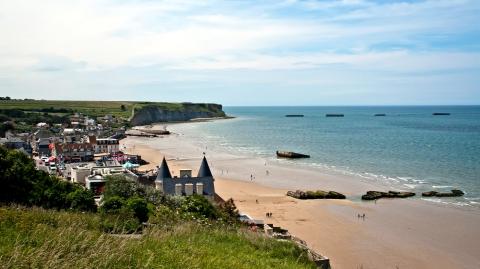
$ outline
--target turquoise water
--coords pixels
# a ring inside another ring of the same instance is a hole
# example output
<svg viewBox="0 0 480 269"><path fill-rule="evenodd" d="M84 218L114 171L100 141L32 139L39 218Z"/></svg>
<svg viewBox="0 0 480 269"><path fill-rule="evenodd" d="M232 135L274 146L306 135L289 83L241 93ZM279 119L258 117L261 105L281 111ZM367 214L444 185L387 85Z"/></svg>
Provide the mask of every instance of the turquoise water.
<svg viewBox="0 0 480 269"><path fill-rule="evenodd" d="M199 134L225 149L265 157L274 157L275 151L281 149L309 154L312 158L299 161L299 165L317 166L351 173L372 181L387 181L404 189L419 191L436 189L445 190L458 187L467 193L465 203L478 205L480 194L480 106L403 106L401 107L224 107L227 114L237 117L236 119L212 122L198 125L194 128L195 133ZM326 113L342 113L346 116L342 118L325 117ZM304 114L304 118L286 118L285 114ZM432 112L450 112L450 116L433 116ZM377 113L385 113L386 117L373 117Z"/></svg>

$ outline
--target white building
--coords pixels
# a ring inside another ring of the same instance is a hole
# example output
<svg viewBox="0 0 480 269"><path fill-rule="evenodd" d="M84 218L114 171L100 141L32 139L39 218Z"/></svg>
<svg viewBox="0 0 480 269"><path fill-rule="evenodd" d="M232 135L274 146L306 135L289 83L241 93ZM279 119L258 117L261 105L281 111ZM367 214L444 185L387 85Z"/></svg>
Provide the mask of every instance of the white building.
<svg viewBox="0 0 480 269"><path fill-rule="evenodd" d="M119 141L118 139L110 138L97 138L94 136L89 136L88 139L89 143L93 145L94 146L94 150L96 154L101 153L116 153L120 151L119 145Z"/></svg>
<svg viewBox="0 0 480 269"><path fill-rule="evenodd" d="M96 153L115 153L119 152L119 143L118 139L108 138L99 138L101 139L96 139L95 150Z"/></svg>
<svg viewBox="0 0 480 269"><path fill-rule="evenodd" d="M120 167L95 167L91 169L91 174L85 178L85 187L90 190L92 190L95 196L103 195L104 187L106 183L105 177L113 175L124 175L128 179L134 181L138 181L138 176L127 169L123 169L120 165Z"/></svg>

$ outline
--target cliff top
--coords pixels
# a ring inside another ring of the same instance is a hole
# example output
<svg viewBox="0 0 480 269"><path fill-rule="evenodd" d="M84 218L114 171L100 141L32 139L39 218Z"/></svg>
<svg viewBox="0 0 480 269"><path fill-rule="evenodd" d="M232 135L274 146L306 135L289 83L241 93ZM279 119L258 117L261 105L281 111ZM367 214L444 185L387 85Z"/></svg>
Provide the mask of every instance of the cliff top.
<svg viewBox="0 0 480 269"><path fill-rule="evenodd" d="M40 100L26 99L22 100L16 99L11 100L0 100L0 110L20 110L25 112L40 113L46 112L60 115L70 114L78 112L92 117L103 116L109 114L121 118L127 119L131 117L134 109L137 111L145 107L158 107L158 108L170 111L181 111L194 109L198 111L207 111L215 104L199 103L193 103L185 102L181 103L159 102L129 101L90 101L58 100Z"/></svg>

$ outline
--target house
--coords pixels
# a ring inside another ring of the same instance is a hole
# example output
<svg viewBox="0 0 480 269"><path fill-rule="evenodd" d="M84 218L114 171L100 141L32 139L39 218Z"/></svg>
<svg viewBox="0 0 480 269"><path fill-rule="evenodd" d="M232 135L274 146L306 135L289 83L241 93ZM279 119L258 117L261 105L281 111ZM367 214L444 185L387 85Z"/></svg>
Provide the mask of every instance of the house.
<svg viewBox="0 0 480 269"><path fill-rule="evenodd" d="M72 122L84 122L85 118L85 116L81 113L75 113L69 117L71 123Z"/></svg>
<svg viewBox="0 0 480 269"><path fill-rule="evenodd" d="M102 161L98 160L95 162L71 163L66 165L67 174L69 175L71 182L79 184L85 185L87 177L94 174L94 172L100 169L102 173L107 170L118 171L122 171L124 170L122 166L118 161L112 160L106 160Z"/></svg>
<svg viewBox="0 0 480 269"><path fill-rule="evenodd" d="M15 149L20 150L31 156L32 154L32 148L30 144L19 137L9 137L5 138L0 138L0 145L2 145L9 149Z"/></svg>
<svg viewBox="0 0 480 269"><path fill-rule="evenodd" d="M214 179L205 156L204 156L201 163L200 168L196 177L192 177L191 170L182 169L180 173L180 177L172 177L167 163L164 157L158 170L157 177L155 181L155 188L167 195L174 195L185 196L196 194L205 196L208 198L213 199L215 194Z"/></svg>
<svg viewBox="0 0 480 269"><path fill-rule="evenodd" d="M71 182L79 184L85 184L85 179L90 175L91 175L92 164L88 163L77 163L73 164L70 164L66 165L68 171L67 172L67 179L69 174L70 178Z"/></svg>
<svg viewBox="0 0 480 269"><path fill-rule="evenodd" d="M138 181L138 176L130 171L122 168L121 166L110 167L92 167L91 171L91 175L87 176L85 179L85 187L93 192L96 197L103 194L106 181L105 177L113 175L124 175L128 179L132 181Z"/></svg>
<svg viewBox="0 0 480 269"><path fill-rule="evenodd" d="M50 146L51 142L50 138L39 138L35 143L35 149L39 156L50 156Z"/></svg>
<svg viewBox="0 0 480 269"><path fill-rule="evenodd" d="M85 117L84 125L87 126L95 126L95 120L93 119L91 119L87 117Z"/></svg>
<svg viewBox="0 0 480 269"><path fill-rule="evenodd" d="M34 140L36 141L40 139L50 138L53 134L49 130L45 129L39 129L35 132L34 133Z"/></svg>
<svg viewBox="0 0 480 269"><path fill-rule="evenodd" d="M89 143L54 143L51 149L51 155L61 160L69 162L70 161L92 161L94 157L94 146Z"/></svg>
<svg viewBox="0 0 480 269"><path fill-rule="evenodd" d="M41 123L37 123L36 126L38 128L43 128L45 129L49 127L49 124L48 124L44 122L39 122Z"/></svg>
<svg viewBox="0 0 480 269"><path fill-rule="evenodd" d="M96 153L116 153L120 151L119 145L119 141L118 139L110 138L97 138L94 136L89 136L88 139L90 144L94 145L95 154Z"/></svg>
<svg viewBox="0 0 480 269"><path fill-rule="evenodd" d="M76 128L64 128L62 134L64 143L80 143L84 142L82 140L84 136L84 133L82 129Z"/></svg>

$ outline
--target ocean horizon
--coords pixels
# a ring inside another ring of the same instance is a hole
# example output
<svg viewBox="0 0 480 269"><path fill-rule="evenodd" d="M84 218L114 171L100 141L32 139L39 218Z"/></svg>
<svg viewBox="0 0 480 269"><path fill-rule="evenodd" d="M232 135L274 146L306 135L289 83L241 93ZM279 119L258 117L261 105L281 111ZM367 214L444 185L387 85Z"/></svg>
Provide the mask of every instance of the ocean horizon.
<svg viewBox="0 0 480 269"><path fill-rule="evenodd" d="M466 193L464 197L444 199L427 199L433 202L437 202L475 208L480 208L480 187L478 175L480 175L480 105L471 106L460 106L264 106L224 107L225 112L234 119L187 125L176 125L174 129L191 137L200 144L216 145L214 150L222 150L232 153L269 159L275 159L275 150L285 150L308 154L312 157L308 159L284 161L290 165L294 165L331 170L397 189L419 192L434 190L439 191L448 191L452 189L461 189ZM344 114L344 117L325 117L330 114ZM304 117L284 117L288 114L300 114ZM434 117L433 113L450 113ZM385 114L385 116L373 116L376 114Z"/></svg>

